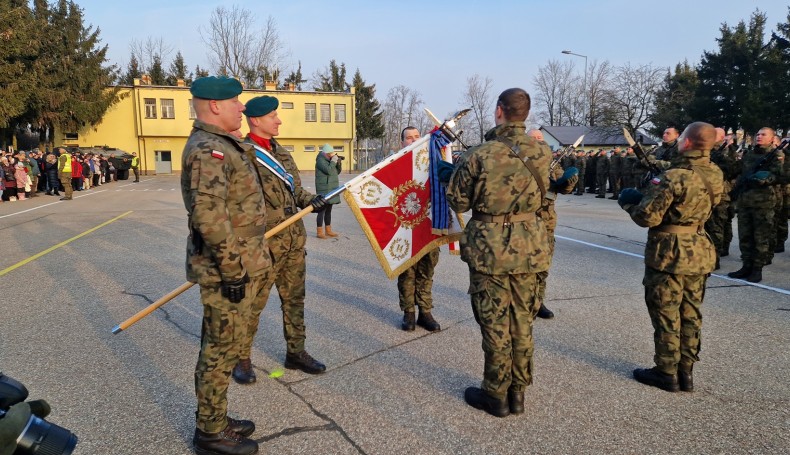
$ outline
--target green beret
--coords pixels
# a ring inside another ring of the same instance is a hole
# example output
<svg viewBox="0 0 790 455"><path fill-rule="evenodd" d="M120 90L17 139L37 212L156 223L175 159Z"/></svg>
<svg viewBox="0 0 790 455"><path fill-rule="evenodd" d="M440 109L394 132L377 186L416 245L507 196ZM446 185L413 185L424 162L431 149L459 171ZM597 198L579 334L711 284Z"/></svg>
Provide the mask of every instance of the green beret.
<svg viewBox="0 0 790 455"><path fill-rule="evenodd" d="M256 97L248 101L245 105L245 109L244 114L248 117L258 117L266 115L278 108L279 102L277 98L265 95L263 96Z"/></svg>
<svg viewBox="0 0 790 455"><path fill-rule="evenodd" d="M190 87L190 91L193 96L199 98L213 100L223 100L232 98L237 96L242 92L243 88L240 82L236 79L223 76L220 77L210 76L208 77L202 77L195 80Z"/></svg>

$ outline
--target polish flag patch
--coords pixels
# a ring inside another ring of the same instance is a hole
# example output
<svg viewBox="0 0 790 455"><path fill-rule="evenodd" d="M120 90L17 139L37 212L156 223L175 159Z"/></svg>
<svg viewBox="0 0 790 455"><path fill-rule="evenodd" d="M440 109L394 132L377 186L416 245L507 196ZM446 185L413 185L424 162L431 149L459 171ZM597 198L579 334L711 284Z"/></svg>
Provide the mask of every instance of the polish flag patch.
<svg viewBox="0 0 790 455"><path fill-rule="evenodd" d="M224 153L220 151L214 150L212 150L211 155L213 157L222 160L224 160Z"/></svg>
<svg viewBox="0 0 790 455"><path fill-rule="evenodd" d="M651 179L651 183L655 185L658 185L661 181L658 177L654 177L656 178Z"/></svg>

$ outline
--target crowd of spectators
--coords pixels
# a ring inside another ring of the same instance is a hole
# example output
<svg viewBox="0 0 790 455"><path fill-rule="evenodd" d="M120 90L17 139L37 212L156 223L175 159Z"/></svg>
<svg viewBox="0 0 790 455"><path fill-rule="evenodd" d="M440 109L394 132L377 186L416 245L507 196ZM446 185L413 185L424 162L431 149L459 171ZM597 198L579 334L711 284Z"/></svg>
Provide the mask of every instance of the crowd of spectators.
<svg viewBox="0 0 790 455"><path fill-rule="evenodd" d="M0 201L5 202L21 201L36 196L40 193L47 195L59 195L64 189L59 177L58 159L62 153L68 153L62 148L58 148L49 154L39 150L10 152L4 150L0 155ZM71 186L74 191L84 191L117 180L117 171L109 157L102 154L84 153L77 150L69 153L71 157Z"/></svg>

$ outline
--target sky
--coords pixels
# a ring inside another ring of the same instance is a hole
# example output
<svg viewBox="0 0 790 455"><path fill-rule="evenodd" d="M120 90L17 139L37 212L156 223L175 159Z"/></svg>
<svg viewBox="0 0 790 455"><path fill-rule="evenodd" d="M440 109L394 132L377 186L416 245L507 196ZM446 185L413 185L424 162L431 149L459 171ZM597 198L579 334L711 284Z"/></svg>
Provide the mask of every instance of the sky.
<svg viewBox="0 0 790 455"><path fill-rule="evenodd" d="M494 96L509 87L520 87L532 92L532 81L539 68L551 60L574 59L580 75L584 67L584 58L561 54L562 49L587 56L588 62L609 60L614 65L626 64L671 67L687 59L692 65L698 63L703 51L716 51L722 22L733 26L759 9L768 16L768 35L781 22L787 22L789 2L773 0L600 0L592 1L570 0L477 0L401 0L396 2L337 0L331 2L312 0L238 2L191 0L117 2L104 0L74 0L84 11L86 23L100 28L102 43L109 46L108 60L124 68L130 56L129 44L134 40L145 41L148 37L161 38L176 51L181 51L189 68L208 66L207 50L199 35L215 7L239 5L253 13L261 28L269 15L273 16L289 55L282 71L286 74L301 61L303 75L309 78L316 70L327 67L331 59L347 64L349 83L357 68L367 83L376 85L376 96L382 102L391 88L401 84L419 92L426 106L440 117L461 107L467 78L475 74L493 79Z"/></svg>

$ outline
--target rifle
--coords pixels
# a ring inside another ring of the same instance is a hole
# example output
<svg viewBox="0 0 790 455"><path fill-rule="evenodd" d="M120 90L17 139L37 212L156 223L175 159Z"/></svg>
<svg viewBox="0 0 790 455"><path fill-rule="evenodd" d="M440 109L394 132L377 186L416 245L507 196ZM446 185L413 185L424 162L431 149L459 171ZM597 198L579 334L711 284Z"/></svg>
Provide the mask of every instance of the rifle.
<svg viewBox="0 0 790 455"><path fill-rule="evenodd" d="M572 145L561 152L553 159L550 165L550 175L552 175L551 173L557 165L559 165L562 159L569 154L574 151L582 141L585 135L581 135Z"/></svg>
<svg viewBox="0 0 790 455"><path fill-rule="evenodd" d="M648 168L650 172L650 178L660 174L661 170L657 166L655 163L650 161L646 153L640 144L634 141L633 137L631 135L625 127L623 127L623 134L626 140L634 151L637 156Z"/></svg>
<svg viewBox="0 0 790 455"><path fill-rule="evenodd" d="M754 166L749 173L742 173L740 177L737 180L733 188L729 193L732 200L735 200L745 189L749 177L760 171L762 167L771 162L779 151L782 151L790 145L790 138L784 138L782 142L758 161Z"/></svg>

